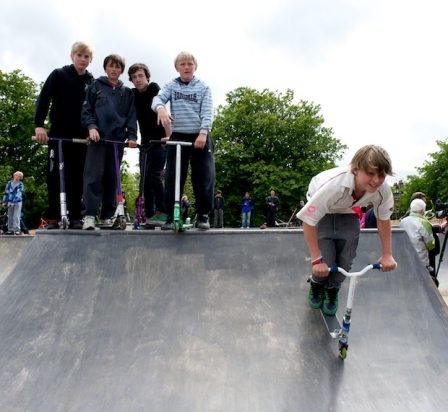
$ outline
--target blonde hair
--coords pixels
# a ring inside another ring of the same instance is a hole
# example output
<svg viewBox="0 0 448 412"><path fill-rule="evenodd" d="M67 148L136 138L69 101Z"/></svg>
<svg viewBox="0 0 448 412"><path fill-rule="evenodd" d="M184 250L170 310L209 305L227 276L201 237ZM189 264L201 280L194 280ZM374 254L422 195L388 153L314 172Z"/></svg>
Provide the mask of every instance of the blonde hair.
<svg viewBox="0 0 448 412"><path fill-rule="evenodd" d="M20 176L18 177L22 180L24 175L23 174L22 172L18 171L16 171L13 175L13 176L17 176L15 175Z"/></svg>
<svg viewBox="0 0 448 412"><path fill-rule="evenodd" d="M196 70L198 66L196 58L190 53L189 52L181 51L176 57L174 61L174 65L176 69L178 63L182 61L190 60L194 63Z"/></svg>
<svg viewBox="0 0 448 412"><path fill-rule="evenodd" d="M77 41L72 45L71 52L71 56L72 56L78 52L82 52L87 53L93 58L94 53L94 49L93 47L90 43L83 41Z"/></svg>
<svg viewBox="0 0 448 412"><path fill-rule="evenodd" d="M373 145L366 145L358 150L355 154L350 164L350 171L353 172L357 170L361 170L365 172L374 169L379 175L386 176L386 175L393 176L392 165L391 159L385 149L379 146Z"/></svg>

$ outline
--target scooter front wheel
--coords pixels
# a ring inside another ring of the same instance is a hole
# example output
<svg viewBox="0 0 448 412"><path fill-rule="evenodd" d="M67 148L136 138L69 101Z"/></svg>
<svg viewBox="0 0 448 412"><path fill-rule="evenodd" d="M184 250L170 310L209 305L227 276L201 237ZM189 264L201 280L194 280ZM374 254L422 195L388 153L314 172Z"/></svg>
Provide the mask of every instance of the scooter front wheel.
<svg viewBox="0 0 448 412"><path fill-rule="evenodd" d="M68 220L66 217L63 217L61 220L60 225L61 229L65 230L67 229L69 225Z"/></svg>
<svg viewBox="0 0 448 412"><path fill-rule="evenodd" d="M125 230L127 226L126 219L124 217L120 217L119 229L121 230Z"/></svg>

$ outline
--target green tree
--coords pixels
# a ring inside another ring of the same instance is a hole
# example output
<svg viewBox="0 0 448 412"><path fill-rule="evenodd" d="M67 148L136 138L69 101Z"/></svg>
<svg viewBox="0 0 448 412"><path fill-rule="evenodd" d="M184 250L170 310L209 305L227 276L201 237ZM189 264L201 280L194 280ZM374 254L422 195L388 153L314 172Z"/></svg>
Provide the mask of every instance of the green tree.
<svg viewBox="0 0 448 412"><path fill-rule="evenodd" d="M433 160L425 161L422 167L417 168L418 175L413 175L407 176L408 179L403 188L403 192L401 204L409 207L410 199L413 193L417 191L425 192L427 199L427 209L434 208L434 203L439 199L444 203L448 203L448 143L446 139L445 141L436 141L440 149L438 152L430 153L429 157Z"/></svg>
<svg viewBox="0 0 448 412"><path fill-rule="evenodd" d="M304 199L311 177L324 170L335 166L335 161L342 158L341 150L348 148L333 136L333 130L324 126L324 120L320 112L320 106L304 101L294 104L294 92L288 89L285 94L264 90L260 92L249 88L239 88L227 94L226 105L218 106L214 123L213 137L215 142L216 180L216 188L221 190L226 201L225 222L227 226L240 224L240 202L245 192L249 191L256 206L252 220L254 225L262 224L265 218L264 207L265 200L271 189L275 190L281 202L278 218L288 220L300 201Z"/></svg>
<svg viewBox="0 0 448 412"><path fill-rule="evenodd" d="M0 184L3 188L11 178L14 171L19 170L24 173L24 181L27 198L25 216L25 220L30 227L37 226L41 215L46 206L46 149L37 143L32 142L31 137L34 133L34 107L38 92L38 86L33 80L25 75L19 70L15 70L9 73L0 72Z"/></svg>

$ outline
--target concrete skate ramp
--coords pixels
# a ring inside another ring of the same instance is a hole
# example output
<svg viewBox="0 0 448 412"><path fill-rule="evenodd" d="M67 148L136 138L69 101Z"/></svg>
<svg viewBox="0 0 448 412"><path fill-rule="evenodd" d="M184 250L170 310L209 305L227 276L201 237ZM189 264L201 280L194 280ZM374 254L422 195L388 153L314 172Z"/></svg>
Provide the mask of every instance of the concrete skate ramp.
<svg viewBox="0 0 448 412"><path fill-rule="evenodd" d="M10 275L0 287L0 411L121 411L245 411L382 411L446 411L448 398L448 333L447 308L415 254L404 231L393 232L393 243L398 269L393 273L370 272L359 280L356 291L348 356L344 362L338 358L337 340L331 339L318 312L308 308L307 298L310 267L302 231L284 229L279 231L261 230L192 232L179 234L160 232L103 232L70 234L59 231L38 233ZM362 233L354 271L376 260L381 252L377 233ZM345 306L348 280L341 291L340 314Z"/></svg>
<svg viewBox="0 0 448 412"><path fill-rule="evenodd" d="M33 238L32 236L16 236L2 235L0 238L0 284L5 280L15 266L20 257L22 253L27 247L29 243Z"/></svg>

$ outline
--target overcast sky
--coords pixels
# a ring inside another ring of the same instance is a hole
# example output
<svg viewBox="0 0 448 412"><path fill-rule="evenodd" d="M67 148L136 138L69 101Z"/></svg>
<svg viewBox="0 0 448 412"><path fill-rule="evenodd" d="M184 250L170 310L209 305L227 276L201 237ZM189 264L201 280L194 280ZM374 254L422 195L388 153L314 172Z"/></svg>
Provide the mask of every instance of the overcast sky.
<svg viewBox="0 0 448 412"><path fill-rule="evenodd" d="M279 0L275 1L245 0L134 1L128 2L96 0L71 2L51 0L15 0L2 3L0 33L0 71L19 69L39 83L45 79L53 69L70 63L70 47L75 40L87 40L95 46L95 57L88 69L97 77L103 74L102 59L112 52L126 57L127 67L136 62L148 63L154 81L161 86L176 75L173 64L174 57L181 50L191 51L198 60L197 76L207 82L212 89L215 107L225 103L225 95L239 86L283 92L288 88L294 90L295 102L303 100L320 105L326 127L332 127L335 137L349 147L341 164L347 164L357 149L366 144L380 144L390 153L396 175L392 182L418 172L414 169L430 159L428 154L439 150L435 140L444 140L448 135L447 75L448 0ZM127 75L121 78L128 85Z"/></svg>

